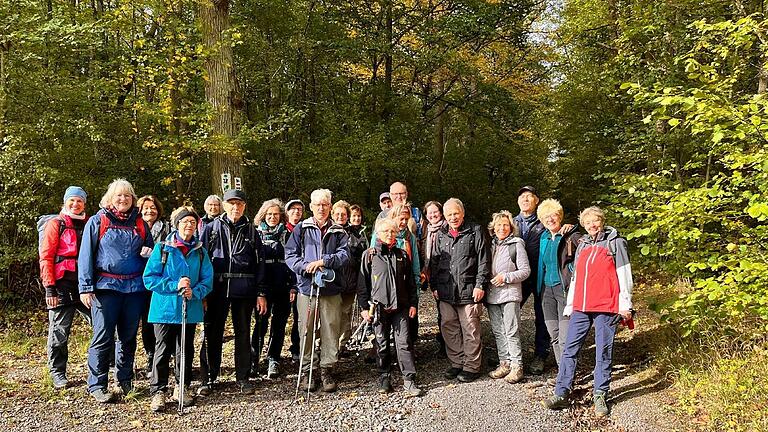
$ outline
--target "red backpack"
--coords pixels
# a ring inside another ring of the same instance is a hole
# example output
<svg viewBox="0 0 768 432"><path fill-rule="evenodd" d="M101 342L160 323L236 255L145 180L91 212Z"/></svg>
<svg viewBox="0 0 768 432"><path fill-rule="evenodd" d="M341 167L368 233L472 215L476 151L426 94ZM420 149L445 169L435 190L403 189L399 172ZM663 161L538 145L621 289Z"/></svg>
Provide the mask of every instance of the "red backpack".
<svg viewBox="0 0 768 432"><path fill-rule="evenodd" d="M106 213L101 213L100 218L99 237L98 235L99 242L103 237L108 229L123 229L125 230L132 229L134 233L138 234L141 238L143 242L146 240L147 234L147 224L138 216L136 217L135 226L133 227L114 225L111 223L111 219L108 217Z"/></svg>

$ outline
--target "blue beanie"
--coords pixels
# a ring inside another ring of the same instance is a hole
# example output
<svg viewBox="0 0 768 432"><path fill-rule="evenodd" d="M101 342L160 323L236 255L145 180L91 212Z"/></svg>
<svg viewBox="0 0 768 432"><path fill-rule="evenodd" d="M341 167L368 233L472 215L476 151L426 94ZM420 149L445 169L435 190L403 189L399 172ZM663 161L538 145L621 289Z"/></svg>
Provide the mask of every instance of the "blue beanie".
<svg viewBox="0 0 768 432"><path fill-rule="evenodd" d="M87 200L87 194L81 187L75 186L70 186L66 189L63 200L65 203L69 198L74 197L80 197L85 203Z"/></svg>

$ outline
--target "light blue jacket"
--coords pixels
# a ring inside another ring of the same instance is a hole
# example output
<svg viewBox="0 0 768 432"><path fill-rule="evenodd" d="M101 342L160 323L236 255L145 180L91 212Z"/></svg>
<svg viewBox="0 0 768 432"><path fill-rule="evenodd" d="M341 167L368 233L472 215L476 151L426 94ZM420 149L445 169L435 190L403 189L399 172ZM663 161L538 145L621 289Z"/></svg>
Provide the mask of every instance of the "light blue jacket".
<svg viewBox="0 0 768 432"><path fill-rule="evenodd" d="M174 243L175 234L171 233L164 242L160 243L155 246L144 271L143 278L146 289L153 291L151 299L148 322L166 324L182 324L182 298L178 293L177 284L182 277L189 277L191 281L192 297L187 303L187 323L198 323L203 321L203 308L202 299L211 292L213 280L213 267L206 251L201 242L195 239L195 244L184 257L182 252ZM162 262L163 248L167 254L167 258L164 267Z"/></svg>

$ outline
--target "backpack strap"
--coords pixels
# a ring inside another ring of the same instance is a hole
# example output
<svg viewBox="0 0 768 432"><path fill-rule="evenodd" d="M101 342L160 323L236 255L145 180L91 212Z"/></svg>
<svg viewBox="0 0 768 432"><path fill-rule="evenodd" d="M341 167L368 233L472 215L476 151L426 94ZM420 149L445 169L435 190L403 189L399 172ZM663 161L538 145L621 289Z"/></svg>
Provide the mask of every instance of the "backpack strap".
<svg viewBox="0 0 768 432"><path fill-rule="evenodd" d="M137 215L136 220L136 230L142 240L142 242L146 241L147 235L148 225L142 218Z"/></svg>
<svg viewBox="0 0 768 432"><path fill-rule="evenodd" d="M517 262L516 264L517 250L517 242L514 242L514 241L507 245L508 247L508 253L511 261L515 267L516 271L518 269Z"/></svg>
<svg viewBox="0 0 768 432"><path fill-rule="evenodd" d="M109 218L106 214L107 213L101 213L100 216L100 220L99 233L98 237L99 241L103 238L106 232L109 228L111 224L111 222Z"/></svg>

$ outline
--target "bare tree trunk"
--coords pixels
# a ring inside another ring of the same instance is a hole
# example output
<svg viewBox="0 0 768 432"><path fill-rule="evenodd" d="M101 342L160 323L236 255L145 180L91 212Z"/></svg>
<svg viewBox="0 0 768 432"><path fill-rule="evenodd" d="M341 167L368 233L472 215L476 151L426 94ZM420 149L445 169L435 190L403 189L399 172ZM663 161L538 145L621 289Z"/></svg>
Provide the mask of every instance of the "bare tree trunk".
<svg viewBox="0 0 768 432"><path fill-rule="evenodd" d="M10 42L4 41L0 43L0 145L5 137L6 133L5 124L6 102L6 70L5 72L6 64L6 55L9 49Z"/></svg>
<svg viewBox="0 0 768 432"><path fill-rule="evenodd" d="M221 192L221 175L227 172L230 176L230 184L234 187L234 177L242 177L242 153L233 140L237 132L240 121L239 108L241 101L237 93L237 85L234 67L234 58L232 46L224 37L227 33L230 26L229 13L230 0L207 0L200 3L200 18L204 45L211 52L204 65L208 78L205 82L205 92L207 101L213 109L213 114L211 119L212 135L214 142L214 149L211 155L211 184L214 192Z"/></svg>

